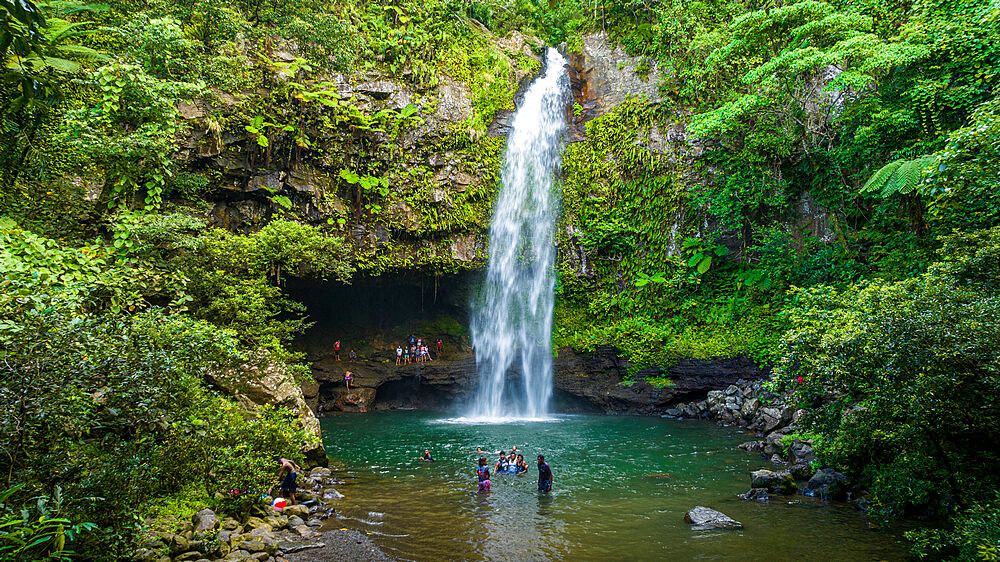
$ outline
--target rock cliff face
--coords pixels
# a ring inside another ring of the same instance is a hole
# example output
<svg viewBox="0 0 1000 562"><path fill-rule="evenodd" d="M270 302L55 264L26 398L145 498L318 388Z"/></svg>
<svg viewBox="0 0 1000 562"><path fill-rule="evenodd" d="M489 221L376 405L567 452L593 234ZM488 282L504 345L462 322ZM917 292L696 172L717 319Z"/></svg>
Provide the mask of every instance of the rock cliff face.
<svg viewBox="0 0 1000 562"><path fill-rule="evenodd" d="M268 363L249 363L234 372L218 373L209 374L208 378L210 383L230 394L246 409L252 410L265 405L281 406L296 414L303 427L314 436L314 440L302 444L302 452L311 463L325 466L328 462L326 452L322 445L319 421L313 411L307 404L303 390L284 364Z"/></svg>
<svg viewBox="0 0 1000 562"><path fill-rule="evenodd" d="M746 358L700 360L686 359L666 369L647 369L636 374L637 381L628 386L621 384L629 364L620 358L613 347L604 346L591 355L581 354L567 348L561 349L554 363L554 406L558 411L653 415L662 413L678 402L688 400L704 400L710 391L723 389L737 382L763 378L767 374ZM325 357L314 362L313 373L318 384L307 386L304 391L309 405L319 414L335 411L360 412L395 408L440 409L461 405L473 396L478 381L474 356L464 354L420 365L395 366L393 362L365 361L347 362ZM658 388L646 382L643 376L668 376L673 384ZM350 391L345 386L343 375L348 368L356 377ZM516 371L510 371L510 383L517 385L520 378Z"/></svg>

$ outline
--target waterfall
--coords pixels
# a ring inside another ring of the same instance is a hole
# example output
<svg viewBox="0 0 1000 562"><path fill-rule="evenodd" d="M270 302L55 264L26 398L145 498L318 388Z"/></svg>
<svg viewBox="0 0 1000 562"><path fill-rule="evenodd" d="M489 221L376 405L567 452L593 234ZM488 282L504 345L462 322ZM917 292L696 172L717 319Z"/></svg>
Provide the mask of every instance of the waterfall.
<svg viewBox="0 0 1000 562"><path fill-rule="evenodd" d="M565 58L554 49L548 48L545 73L530 86L514 116L501 176L502 184L495 206L490 232L488 268L480 297L474 305L471 327L479 377L478 394L469 417L489 421L505 419L536 419L546 416L552 391L552 352L551 339L554 296L554 230L558 212L557 177L559 173L569 85ZM523 384L507 388L506 373L518 360Z"/></svg>

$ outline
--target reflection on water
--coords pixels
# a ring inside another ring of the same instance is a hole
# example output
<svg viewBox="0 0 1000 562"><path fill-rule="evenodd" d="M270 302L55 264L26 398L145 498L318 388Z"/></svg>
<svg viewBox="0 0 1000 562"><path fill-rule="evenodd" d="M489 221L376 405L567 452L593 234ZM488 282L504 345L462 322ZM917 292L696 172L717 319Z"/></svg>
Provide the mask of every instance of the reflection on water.
<svg viewBox="0 0 1000 562"><path fill-rule="evenodd" d="M797 496L763 505L741 501L735 495L748 489L749 471L771 465L734 447L747 436L708 423L632 417L558 416L557 421L498 425L441 423L444 416L414 412L389 412L360 415L340 415L322 419L325 443L331 457L341 462L346 484L339 487L346 497L332 501L341 519L329 524L367 531L391 556L413 560L468 559L474 560L615 559L808 559L841 560L901 559L905 555L893 536L870 530L856 510ZM493 474L490 496L477 493L476 447L483 447L491 467L501 449L508 452L515 444L530 466L528 475ZM693 531L683 521L684 512L698 504L718 509L744 523L740 532ZM550 494L538 494L535 456L542 452L553 469L554 485ZM430 448L437 462L427 464L417 459L425 447Z"/></svg>

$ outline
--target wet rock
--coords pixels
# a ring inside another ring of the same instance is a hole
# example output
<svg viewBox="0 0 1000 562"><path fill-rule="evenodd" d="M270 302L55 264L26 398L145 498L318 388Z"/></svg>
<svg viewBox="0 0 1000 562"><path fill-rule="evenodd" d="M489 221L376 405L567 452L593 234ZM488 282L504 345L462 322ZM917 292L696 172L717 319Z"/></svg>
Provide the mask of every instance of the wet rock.
<svg viewBox="0 0 1000 562"><path fill-rule="evenodd" d="M791 465L788 469L796 481L809 480L813 474L813 469L809 463L800 462Z"/></svg>
<svg viewBox="0 0 1000 562"><path fill-rule="evenodd" d="M703 506L696 506L685 514L684 520L688 523L693 525L693 529L699 530L716 529L739 529L743 527L741 523L720 512Z"/></svg>
<svg viewBox="0 0 1000 562"><path fill-rule="evenodd" d="M258 191L263 189L273 193L280 191L282 187L282 181L284 178L284 172L278 171L253 176L248 183L246 190L250 192Z"/></svg>
<svg viewBox="0 0 1000 562"><path fill-rule="evenodd" d="M795 493L797 489L795 482L791 474L787 471L776 472L769 470L764 469L751 472L751 488L765 488L769 493L786 495Z"/></svg>
<svg viewBox="0 0 1000 562"><path fill-rule="evenodd" d="M780 465L785 464L785 462L780 455L776 454L773 454L770 459L771 463Z"/></svg>
<svg viewBox="0 0 1000 562"><path fill-rule="evenodd" d="M737 495L742 499L749 501L756 501L764 503L769 502L769 494L765 488L752 488L745 493Z"/></svg>
<svg viewBox="0 0 1000 562"><path fill-rule="evenodd" d="M811 477L806 485L805 495L816 496L826 499L844 500L847 496L849 479L843 474L831 468L824 468L819 470Z"/></svg>
<svg viewBox="0 0 1000 562"><path fill-rule="evenodd" d="M790 457L790 461L794 463L804 463L808 464L818 460L817 456L813 453L812 449L811 442L795 439L792 442L789 448Z"/></svg>
<svg viewBox="0 0 1000 562"><path fill-rule="evenodd" d="M757 440L755 441L749 441L739 444L737 447L751 453L758 453L763 451L764 447L764 441Z"/></svg>

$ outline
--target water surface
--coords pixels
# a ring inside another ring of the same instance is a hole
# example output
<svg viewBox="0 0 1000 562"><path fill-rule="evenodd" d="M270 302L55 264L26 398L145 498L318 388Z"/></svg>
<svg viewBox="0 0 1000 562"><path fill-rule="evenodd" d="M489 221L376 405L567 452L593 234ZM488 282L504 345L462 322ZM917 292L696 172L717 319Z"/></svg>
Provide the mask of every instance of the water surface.
<svg viewBox="0 0 1000 562"><path fill-rule="evenodd" d="M419 412L388 412L368 414L343 414L322 419L325 444L330 456L342 463L347 483L339 488L345 496L334 503L341 518L329 524L373 533L375 542L397 559L539 560L552 559L605 560L725 559L730 560L894 560L906 557L895 536L869 529L862 515L854 509L799 496L777 499L766 505L742 501L735 496L749 487L749 472L770 463L734 447L749 436L707 422L662 420L658 418L561 415L549 422L490 424L462 424L445 415ZM495 475L490 496L478 494L474 449L509 450L512 444L523 450L531 468L528 476ZM694 505L707 505L744 523L743 531L693 531L683 520L684 513ZM538 495L534 457L544 453L554 472L553 493ZM437 462L427 464L417 460L425 447L430 448Z"/></svg>

